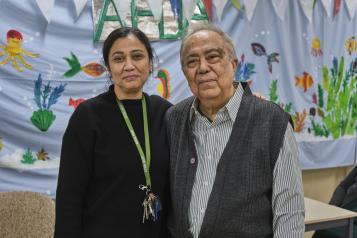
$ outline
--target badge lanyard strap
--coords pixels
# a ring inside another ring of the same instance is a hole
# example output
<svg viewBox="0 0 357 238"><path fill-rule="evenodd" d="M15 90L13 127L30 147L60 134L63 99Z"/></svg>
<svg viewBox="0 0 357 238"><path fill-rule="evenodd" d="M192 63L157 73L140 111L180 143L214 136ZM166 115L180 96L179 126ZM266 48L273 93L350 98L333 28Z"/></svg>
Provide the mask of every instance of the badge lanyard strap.
<svg viewBox="0 0 357 238"><path fill-rule="evenodd" d="M126 111L124 106L122 102L118 99L117 98L117 103L123 116L132 138L135 144L140 155L145 176L147 189L151 189L151 180L149 171L150 167L150 151L149 132L148 127L147 110L145 97L143 94L142 103L143 114L144 130L145 144L146 156L145 156L141 146L136 135Z"/></svg>

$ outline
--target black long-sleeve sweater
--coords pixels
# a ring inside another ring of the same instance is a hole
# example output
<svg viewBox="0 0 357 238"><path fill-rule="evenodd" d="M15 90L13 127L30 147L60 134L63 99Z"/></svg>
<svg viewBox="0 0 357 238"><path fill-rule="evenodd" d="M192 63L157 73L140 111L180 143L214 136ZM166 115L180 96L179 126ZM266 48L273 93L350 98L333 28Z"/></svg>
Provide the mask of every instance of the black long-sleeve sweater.
<svg viewBox="0 0 357 238"><path fill-rule="evenodd" d="M165 213L169 208L168 169L169 155L164 122L164 113L171 104L157 96L149 96L145 94L148 110L151 156L151 162L150 171L153 191L160 197L163 206L163 210L158 221L142 223L143 210L142 205L145 193L137 188L141 184L145 184L145 178L140 157L116 102L114 90L112 86L107 92L81 103L72 115L63 138L60 166L56 199L56 215L55 238L62 238L105 238L115 237L126 238L144 237L153 238L166 237ZM145 153L142 107L141 100L122 100L141 145Z"/></svg>

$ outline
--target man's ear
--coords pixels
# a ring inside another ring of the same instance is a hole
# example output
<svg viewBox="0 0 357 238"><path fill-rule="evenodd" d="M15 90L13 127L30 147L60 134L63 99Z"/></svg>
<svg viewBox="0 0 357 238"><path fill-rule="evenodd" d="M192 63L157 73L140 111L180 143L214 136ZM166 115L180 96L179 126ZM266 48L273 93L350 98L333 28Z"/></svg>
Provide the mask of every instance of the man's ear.
<svg viewBox="0 0 357 238"><path fill-rule="evenodd" d="M238 59L232 59L231 63L232 63L234 73L235 72L236 72L238 64Z"/></svg>

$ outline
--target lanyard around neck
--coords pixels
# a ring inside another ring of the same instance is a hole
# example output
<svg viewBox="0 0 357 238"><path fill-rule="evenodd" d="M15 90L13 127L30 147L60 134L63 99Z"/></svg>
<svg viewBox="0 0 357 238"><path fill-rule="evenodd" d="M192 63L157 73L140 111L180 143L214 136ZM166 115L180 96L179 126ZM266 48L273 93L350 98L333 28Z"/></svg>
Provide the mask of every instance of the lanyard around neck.
<svg viewBox="0 0 357 238"><path fill-rule="evenodd" d="M139 153L141 159L146 181L146 185L150 190L151 184L151 180L149 171L150 167L150 149L149 132L148 128L147 109L145 97L143 94L142 101L143 118L144 126L145 148L146 152L146 156L145 156L132 125L122 102L118 99L117 98L117 103L126 123L128 129Z"/></svg>

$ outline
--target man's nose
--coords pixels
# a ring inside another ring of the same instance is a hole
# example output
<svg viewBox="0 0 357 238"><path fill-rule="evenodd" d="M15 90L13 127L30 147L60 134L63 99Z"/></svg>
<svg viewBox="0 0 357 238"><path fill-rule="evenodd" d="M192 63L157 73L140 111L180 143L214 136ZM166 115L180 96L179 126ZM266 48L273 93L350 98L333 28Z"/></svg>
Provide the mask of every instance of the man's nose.
<svg viewBox="0 0 357 238"><path fill-rule="evenodd" d="M202 74L207 73L209 70L209 65L205 58L201 58L203 59L200 59L198 71L201 75Z"/></svg>

